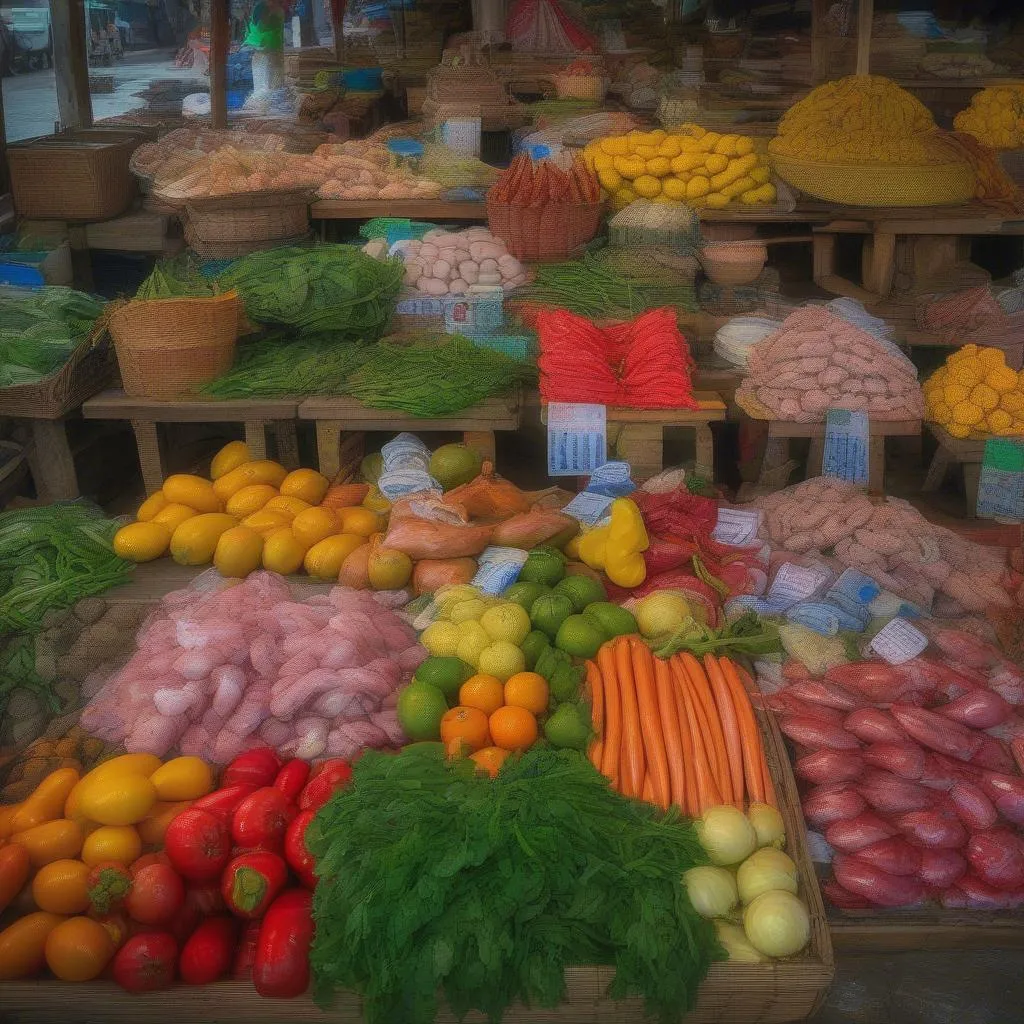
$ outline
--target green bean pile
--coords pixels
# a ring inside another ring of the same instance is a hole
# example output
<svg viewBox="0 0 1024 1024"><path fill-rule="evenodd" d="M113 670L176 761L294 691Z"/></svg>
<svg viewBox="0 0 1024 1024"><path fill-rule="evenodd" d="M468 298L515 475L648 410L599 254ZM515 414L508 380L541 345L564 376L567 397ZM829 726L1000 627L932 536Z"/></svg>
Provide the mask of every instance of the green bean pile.
<svg viewBox="0 0 1024 1024"><path fill-rule="evenodd" d="M479 347L461 336L451 336L441 340L404 345L382 342L375 347L366 363L349 378L347 389L350 394L374 408L393 408L421 417L439 417L462 410L486 398L509 390L516 385L536 378L536 366L517 361L498 352Z"/></svg>

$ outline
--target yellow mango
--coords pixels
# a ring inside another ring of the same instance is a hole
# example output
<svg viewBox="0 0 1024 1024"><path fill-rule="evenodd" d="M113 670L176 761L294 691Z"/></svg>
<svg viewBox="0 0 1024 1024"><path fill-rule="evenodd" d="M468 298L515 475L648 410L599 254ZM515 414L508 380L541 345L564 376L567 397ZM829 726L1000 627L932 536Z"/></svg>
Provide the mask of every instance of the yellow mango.
<svg viewBox="0 0 1024 1024"><path fill-rule="evenodd" d="M206 513L194 517L181 524L173 533L170 544L170 552L175 561L184 565L198 565L210 562L214 555L220 536L237 525L237 519L224 513Z"/></svg>

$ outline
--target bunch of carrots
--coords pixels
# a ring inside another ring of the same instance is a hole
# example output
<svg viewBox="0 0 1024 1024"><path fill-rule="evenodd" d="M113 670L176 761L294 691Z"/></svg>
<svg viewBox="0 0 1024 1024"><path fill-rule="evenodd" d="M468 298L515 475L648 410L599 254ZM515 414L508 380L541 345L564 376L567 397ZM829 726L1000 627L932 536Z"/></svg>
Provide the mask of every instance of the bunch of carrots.
<svg viewBox="0 0 1024 1024"><path fill-rule="evenodd" d="M488 192L488 199L502 204L522 206L543 206L550 202L567 202L578 204L600 202L600 187L597 179L579 157L575 157L568 173L546 159L535 164L529 154L518 154Z"/></svg>
<svg viewBox="0 0 1024 1024"><path fill-rule="evenodd" d="M674 804L693 818L711 807L729 803L743 810L745 800L777 805L757 720L737 667L729 658L706 654L702 662L689 653L680 653L667 660L656 658L638 637L621 637L602 646L595 661L586 662L596 739L587 753L592 764L625 796L643 799L665 809Z"/></svg>

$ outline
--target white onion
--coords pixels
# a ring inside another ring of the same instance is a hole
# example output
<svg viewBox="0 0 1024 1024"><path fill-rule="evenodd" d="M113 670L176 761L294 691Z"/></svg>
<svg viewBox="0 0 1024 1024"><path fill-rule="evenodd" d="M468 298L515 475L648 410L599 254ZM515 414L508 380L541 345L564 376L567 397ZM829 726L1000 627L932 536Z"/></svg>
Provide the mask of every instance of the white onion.
<svg viewBox="0 0 1024 1024"><path fill-rule="evenodd" d="M714 918L723 916L729 913L738 901L738 895L736 882L731 872L723 868L708 866L700 866L691 869L684 873L683 878L690 900L697 913L706 918Z"/></svg>
<svg viewBox="0 0 1024 1024"><path fill-rule="evenodd" d="M747 815L756 833L758 847L772 846L781 849L785 844L785 829L782 817L778 810L766 804L754 802L750 804Z"/></svg>
<svg viewBox="0 0 1024 1024"><path fill-rule="evenodd" d="M769 891L782 890L795 894L798 890L796 864L783 852L770 847L764 847L754 853L741 864L737 873L738 894L745 906L762 894Z"/></svg>
<svg viewBox="0 0 1024 1024"><path fill-rule="evenodd" d="M810 924L808 911L802 902L790 892L774 890L758 896L745 910L743 921L746 935L755 948L768 956L777 957L791 956L803 949L810 940Z"/></svg>
<svg viewBox="0 0 1024 1024"><path fill-rule="evenodd" d="M742 928L738 925L725 921L715 921L717 938L728 954L728 959L734 962L763 963L767 958L762 954L751 944Z"/></svg>
<svg viewBox="0 0 1024 1024"><path fill-rule="evenodd" d="M695 823L699 842L714 865L727 866L738 864L747 858L756 848L757 836L751 823L741 811L729 804L711 808Z"/></svg>

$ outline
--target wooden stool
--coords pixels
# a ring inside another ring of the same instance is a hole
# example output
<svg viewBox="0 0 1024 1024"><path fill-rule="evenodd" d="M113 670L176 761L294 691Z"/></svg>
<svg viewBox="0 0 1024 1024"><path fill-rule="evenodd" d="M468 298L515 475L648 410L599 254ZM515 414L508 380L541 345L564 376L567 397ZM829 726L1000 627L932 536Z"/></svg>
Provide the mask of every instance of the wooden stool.
<svg viewBox="0 0 1024 1024"><path fill-rule="evenodd" d="M955 464L962 464L968 516L975 517L976 513L980 473L986 440L970 438L965 439L953 437L939 424L928 422L927 427L937 440L938 447L927 472L922 488L923 492L935 492L941 487L951 466Z"/></svg>
<svg viewBox="0 0 1024 1024"><path fill-rule="evenodd" d="M266 427L273 425L276 434L279 460L287 469L298 468L298 446L295 422L297 403L294 399L252 399L159 401L150 399L129 397L119 390L104 391L82 405L83 417L91 419L130 420L135 435L146 494L152 494L162 486L164 474L157 423L243 423L246 443L254 459L266 458Z"/></svg>
<svg viewBox="0 0 1024 1024"><path fill-rule="evenodd" d="M450 431L461 432L466 445L478 451L482 458L493 462L495 458L495 430L514 431L520 427L520 394L516 391L483 400L475 405L443 418L425 418L413 416L397 410L371 408L355 398L345 396L308 398L298 405L298 419L315 421L320 472L333 481L343 468L349 468L362 457L364 432L369 431L409 432Z"/></svg>

